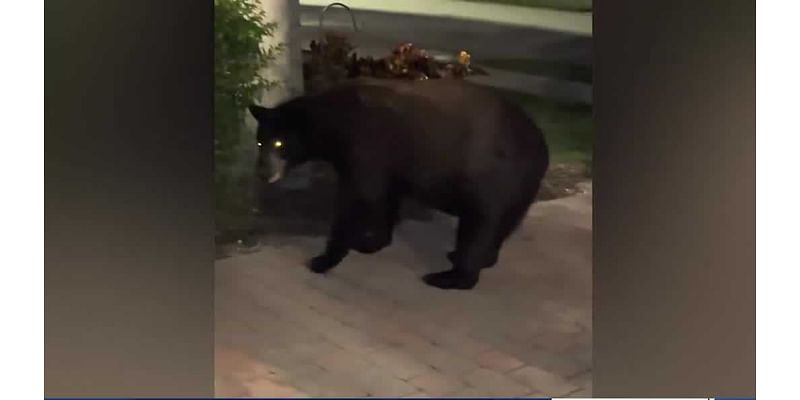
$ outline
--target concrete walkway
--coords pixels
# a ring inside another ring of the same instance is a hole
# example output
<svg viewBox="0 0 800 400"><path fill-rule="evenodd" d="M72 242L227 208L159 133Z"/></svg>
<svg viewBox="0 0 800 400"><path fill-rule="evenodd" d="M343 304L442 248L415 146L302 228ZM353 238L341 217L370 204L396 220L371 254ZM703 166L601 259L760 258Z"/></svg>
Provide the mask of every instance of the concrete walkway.
<svg viewBox="0 0 800 400"><path fill-rule="evenodd" d="M472 2L452 0L348 0L342 2L354 9L359 10L401 14L410 14L422 16L443 17L524 27L535 28L586 36L592 36L592 14L497 4ZM333 2L332 0L300 0L300 5L323 7Z"/></svg>
<svg viewBox="0 0 800 400"><path fill-rule="evenodd" d="M480 284L473 291L441 291L422 284L423 273L448 268L444 255L453 243L454 220L438 214L431 222L405 221L399 227L392 246L374 255L352 254L328 276L313 275L302 266L306 259L321 250L325 237L317 234L273 234L262 237L259 251L219 260L216 266L216 387L218 396L292 397L297 396L373 396L377 397L424 396L489 396L590 397L592 343L591 188L573 197L535 204L520 229L507 242L497 266L484 272Z"/></svg>

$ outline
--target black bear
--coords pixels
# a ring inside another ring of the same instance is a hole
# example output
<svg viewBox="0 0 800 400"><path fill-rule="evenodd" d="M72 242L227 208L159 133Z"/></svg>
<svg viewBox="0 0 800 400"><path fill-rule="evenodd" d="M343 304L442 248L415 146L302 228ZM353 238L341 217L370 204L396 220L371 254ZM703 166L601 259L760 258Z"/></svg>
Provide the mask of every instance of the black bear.
<svg viewBox="0 0 800 400"><path fill-rule="evenodd" d="M258 120L259 175L272 182L280 178L287 169L310 160L321 160L332 164L338 176L336 214L325 251L308 262L312 272L323 273L336 266L351 249L364 253L373 253L390 244L402 197L410 196L433 208L458 217L455 250L447 254L453 269L423 276L427 284L444 289L472 289L478 281L481 270L495 265L501 245L523 218L536 195L549 163L549 154L542 132L524 111L498 97L490 90L460 80L438 79L420 81L354 80L318 94L299 97L273 108L250 106L250 113Z"/></svg>

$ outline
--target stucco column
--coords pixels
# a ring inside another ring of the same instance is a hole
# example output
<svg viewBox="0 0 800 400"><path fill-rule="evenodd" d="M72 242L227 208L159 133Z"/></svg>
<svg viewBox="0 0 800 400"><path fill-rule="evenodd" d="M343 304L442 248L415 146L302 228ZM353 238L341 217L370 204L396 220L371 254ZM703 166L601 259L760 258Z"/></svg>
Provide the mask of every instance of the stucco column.
<svg viewBox="0 0 800 400"><path fill-rule="evenodd" d="M271 107L289 99L303 94L302 59L301 47L297 33L300 27L300 11L299 0L260 0L260 4L266 13L267 20L277 22L277 27L273 36L265 39L264 48L281 43L284 43L284 50L276 56L274 63L262 73L266 78L279 82L279 86L268 91L263 95L262 102L264 106Z"/></svg>

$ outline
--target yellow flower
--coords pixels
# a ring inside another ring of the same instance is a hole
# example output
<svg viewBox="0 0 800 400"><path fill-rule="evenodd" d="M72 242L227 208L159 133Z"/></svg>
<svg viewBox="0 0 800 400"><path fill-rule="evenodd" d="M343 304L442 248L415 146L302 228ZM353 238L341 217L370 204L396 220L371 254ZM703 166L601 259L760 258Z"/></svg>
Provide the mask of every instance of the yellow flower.
<svg viewBox="0 0 800 400"><path fill-rule="evenodd" d="M458 58L458 62L463 65L469 65L471 57L469 53L463 50L459 52Z"/></svg>

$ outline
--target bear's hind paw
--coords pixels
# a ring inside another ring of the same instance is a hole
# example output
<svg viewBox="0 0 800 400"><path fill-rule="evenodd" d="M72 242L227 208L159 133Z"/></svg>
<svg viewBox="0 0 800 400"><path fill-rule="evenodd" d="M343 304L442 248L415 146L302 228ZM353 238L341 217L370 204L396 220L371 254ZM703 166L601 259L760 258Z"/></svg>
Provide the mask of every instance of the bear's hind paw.
<svg viewBox="0 0 800 400"><path fill-rule="evenodd" d="M442 289L453 289L468 290L473 288L478 282L478 276L465 273L462 271L451 269L451 270L435 273L431 273L424 276L423 279L426 284Z"/></svg>

